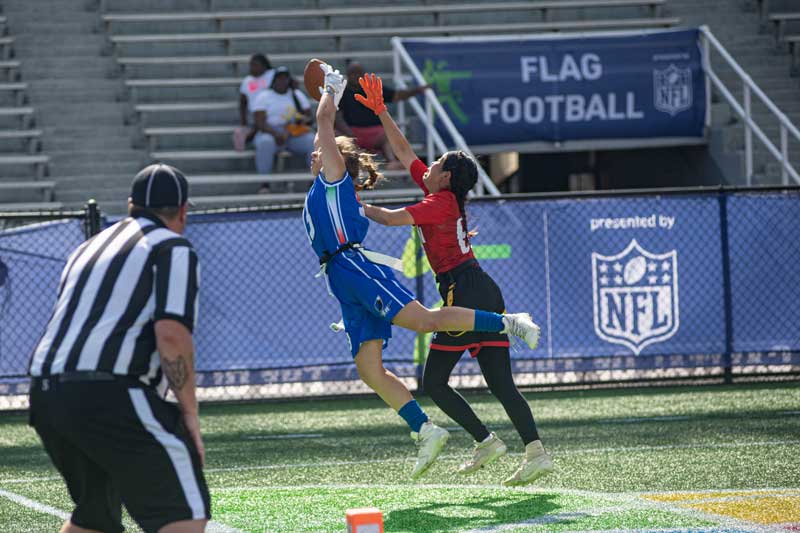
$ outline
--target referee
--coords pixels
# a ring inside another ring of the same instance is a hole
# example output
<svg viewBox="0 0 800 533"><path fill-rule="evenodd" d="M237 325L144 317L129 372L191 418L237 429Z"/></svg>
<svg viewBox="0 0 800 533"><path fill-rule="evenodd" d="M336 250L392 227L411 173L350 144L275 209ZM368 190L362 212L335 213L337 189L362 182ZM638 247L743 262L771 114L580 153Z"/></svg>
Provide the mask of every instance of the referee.
<svg viewBox="0 0 800 533"><path fill-rule="evenodd" d="M179 170L163 164L147 166L134 177L129 203L129 216L82 244L72 253L61 276L57 301L46 329L33 354L31 365L30 422L40 437L51 460L64 479L76 508L60 532L122 532L121 513L122 504L145 532L185 533L203 532L210 515L210 497L203 474L204 450L200 434L195 387L192 331L196 321L199 277L197 256L189 241L182 237L186 224L188 183ZM163 400L168 385L175 394L179 407Z"/></svg>

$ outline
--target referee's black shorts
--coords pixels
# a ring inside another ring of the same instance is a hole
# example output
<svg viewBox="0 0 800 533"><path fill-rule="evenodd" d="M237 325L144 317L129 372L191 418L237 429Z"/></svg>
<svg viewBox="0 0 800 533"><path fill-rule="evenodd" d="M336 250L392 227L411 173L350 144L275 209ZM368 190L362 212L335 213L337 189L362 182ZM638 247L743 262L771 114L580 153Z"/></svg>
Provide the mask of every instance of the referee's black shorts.
<svg viewBox="0 0 800 533"><path fill-rule="evenodd" d="M473 309L501 313L505 312L505 305L501 290L494 281L491 276L481 269L477 261L472 260L455 268L451 271L437 276L439 292L445 305L457 306ZM498 333L474 332L438 332L434 334L430 346L432 350L455 351L462 352L468 349L475 358L483 347L509 347L509 340L507 335Z"/></svg>
<svg viewBox="0 0 800 533"><path fill-rule="evenodd" d="M121 505L125 505L129 513L145 532L155 532L170 522L210 518L210 498L197 450L185 428L178 407L161 399L152 388L137 385L132 381L72 382L63 383L53 379L37 378L32 381L30 400L30 422L40 437L50 458L65 480L70 494L76 505L70 521L79 527L111 533L122 532Z"/></svg>

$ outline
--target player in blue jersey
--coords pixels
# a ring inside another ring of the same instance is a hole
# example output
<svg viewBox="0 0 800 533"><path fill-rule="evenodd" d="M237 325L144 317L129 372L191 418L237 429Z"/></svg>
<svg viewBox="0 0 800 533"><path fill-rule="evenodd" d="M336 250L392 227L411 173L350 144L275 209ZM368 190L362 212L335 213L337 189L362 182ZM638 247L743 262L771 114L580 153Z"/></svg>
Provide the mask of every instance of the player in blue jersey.
<svg viewBox="0 0 800 533"><path fill-rule="evenodd" d="M441 451L449 436L448 432L432 423L402 382L382 365L382 351L391 336L391 324L419 332L463 331L505 332L521 338L532 348L538 343L540 330L526 313L501 315L491 312L455 307L430 310L421 305L410 292L397 282L391 266L397 260L361 247L367 235L369 223L357 194L358 190L372 187L380 177L371 156L359 150L350 138L334 136L334 117L345 86L344 77L328 65L323 65L325 87L317 111L318 130L310 169L316 178L306 197L303 218L307 233L327 281L329 290L340 302L345 330L360 378L406 421L420 447L418 458L412 474L415 479L425 472ZM368 173L369 177L359 182L362 172Z"/></svg>

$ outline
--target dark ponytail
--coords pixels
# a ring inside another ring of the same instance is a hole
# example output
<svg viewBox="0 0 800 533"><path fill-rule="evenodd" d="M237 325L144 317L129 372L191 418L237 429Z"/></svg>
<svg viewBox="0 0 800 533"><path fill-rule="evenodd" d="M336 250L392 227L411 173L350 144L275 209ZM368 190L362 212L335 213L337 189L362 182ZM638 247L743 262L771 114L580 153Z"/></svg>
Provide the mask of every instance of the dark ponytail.
<svg viewBox="0 0 800 533"><path fill-rule="evenodd" d="M466 202L469 191L477 184L478 175L476 162L463 151L459 150L447 153L442 166L442 170L450 172L450 191L455 195L462 218L464 234L468 234L467 223Z"/></svg>

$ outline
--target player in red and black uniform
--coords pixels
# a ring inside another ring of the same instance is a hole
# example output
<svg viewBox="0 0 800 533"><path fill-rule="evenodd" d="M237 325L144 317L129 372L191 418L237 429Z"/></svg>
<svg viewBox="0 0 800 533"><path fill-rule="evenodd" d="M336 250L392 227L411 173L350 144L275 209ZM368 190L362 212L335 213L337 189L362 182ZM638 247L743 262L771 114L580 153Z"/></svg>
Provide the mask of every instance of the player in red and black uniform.
<svg viewBox="0 0 800 533"><path fill-rule="evenodd" d="M394 210L364 204L365 213L368 218L385 225L417 225L430 264L434 272L444 304L502 313L506 310L502 293L491 277L480 268L471 248L465 204L468 193L477 182L478 174L475 161L462 151L447 152L429 167L418 159L405 138L387 111L383 101L381 79L373 74L358 79L367 96L355 96L361 103L374 111L380 119L393 150L425 194L425 198L417 204ZM510 486L529 483L553 471L552 460L542 446L529 405L516 387L512 377L508 338L505 334L468 332L436 332L433 337L423 376L424 388L443 411L471 434L476 442L474 455L459 468L460 473L471 473L503 455L507 448L495 433L490 433L463 397L448 385L449 375L466 349L477 359L484 377L493 395L498 398L526 446L526 455L520 468L503 483Z"/></svg>

